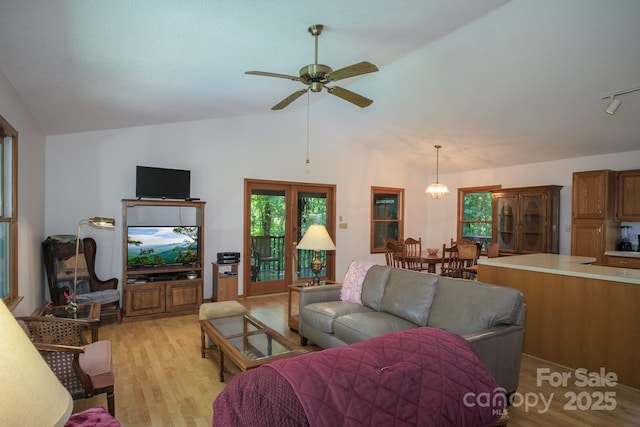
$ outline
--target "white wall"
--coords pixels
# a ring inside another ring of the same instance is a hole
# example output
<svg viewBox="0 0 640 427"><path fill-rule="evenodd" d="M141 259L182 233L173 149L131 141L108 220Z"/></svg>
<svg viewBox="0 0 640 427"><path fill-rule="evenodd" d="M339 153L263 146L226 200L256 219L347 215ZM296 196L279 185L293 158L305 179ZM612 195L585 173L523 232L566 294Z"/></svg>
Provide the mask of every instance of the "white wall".
<svg viewBox="0 0 640 427"><path fill-rule="evenodd" d="M0 114L18 131L18 253L19 263L18 267L19 293L24 299L14 311L14 315L29 315L37 306L41 306L45 298L45 290L41 244L44 227L44 186L45 164L45 136L3 73L0 70Z"/></svg>
<svg viewBox="0 0 640 427"><path fill-rule="evenodd" d="M337 184L337 213L348 225L348 230L337 229L337 278L341 279L351 259L365 259L383 263L383 256L369 254L370 187L374 185L406 188L406 236L422 236L425 245L438 247L456 235L457 188L499 184L505 187L557 184L564 186L561 195L561 253L570 253L570 233L564 227L570 223L572 171L608 168L618 170L639 168L640 152L616 154L439 176L452 192L445 200L434 200L424 195L424 190L433 178L425 175L424 170L408 170L390 158L366 147L355 135L343 135L328 126L314 125L310 145L310 164L306 164L306 109L222 120L213 120L53 136L47 137L45 234L74 233L79 219L97 215L115 217L118 225L115 233L84 228L82 234L94 236L99 241L98 274L102 277L120 277L122 252L122 214L121 199L135 197L135 165L141 165L189 169L192 173L192 196L206 201L205 236L205 297L211 297L211 262L219 251L242 251L243 191L244 178ZM241 291L243 275L239 279Z"/></svg>
<svg viewBox="0 0 640 427"><path fill-rule="evenodd" d="M631 152L578 158L549 162L515 166L511 167L467 172L440 176L440 182L446 184L451 192L450 196L443 200L428 200L427 217L426 221L429 225L423 239L429 242L433 242L439 247L456 235L457 193L458 188L494 185L500 185L504 188L520 187L542 185L562 185L560 208L560 254L570 254L571 234L566 227L571 225L572 181L572 172L579 171L597 170L604 169L619 170L640 169L640 150Z"/></svg>
<svg viewBox="0 0 640 427"><path fill-rule="evenodd" d="M78 219L94 216L116 217L116 233L83 227L82 234L93 236L99 243L97 272L100 277L120 277L122 258L122 198L135 198L135 165L191 169L192 195L207 202L205 212L205 297L211 297L211 263L219 251L242 251L243 225L243 187L245 178L337 184L337 213L348 225L348 230L337 229L337 276L341 279L351 259L369 259L383 264L384 256L369 254L370 186L377 185L407 188L408 209L422 199L422 183L413 183L413 175L394 161L340 135L333 135L329 126L315 128L310 146L310 163L306 164L306 110L222 120L215 120L52 136L47 137L46 201L45 234L75 234ZM406 225L410 235L423 233L421 214ZM243 276L239 277L241 293Z"/></svg>

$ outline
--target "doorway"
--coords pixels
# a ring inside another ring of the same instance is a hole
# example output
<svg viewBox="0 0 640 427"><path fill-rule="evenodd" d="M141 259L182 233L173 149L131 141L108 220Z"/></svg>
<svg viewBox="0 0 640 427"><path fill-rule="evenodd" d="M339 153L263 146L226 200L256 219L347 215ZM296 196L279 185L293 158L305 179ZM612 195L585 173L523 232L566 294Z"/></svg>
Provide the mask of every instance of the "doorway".
<svg viewBox="0 0 640 427"><path fill-rule="evenodd" d="M335 185L301 183L245 179L244 240L243 266L244 272L244 295L251 296L287 292L290 284L311 279L313 275L310 268L310 264L314 257L314 251L295 249L298 243L311 224L324 224L335 244ZM318 275L326 280L335 280L335 251L320 251L320 258L323 262L324 268Z"/></svg>

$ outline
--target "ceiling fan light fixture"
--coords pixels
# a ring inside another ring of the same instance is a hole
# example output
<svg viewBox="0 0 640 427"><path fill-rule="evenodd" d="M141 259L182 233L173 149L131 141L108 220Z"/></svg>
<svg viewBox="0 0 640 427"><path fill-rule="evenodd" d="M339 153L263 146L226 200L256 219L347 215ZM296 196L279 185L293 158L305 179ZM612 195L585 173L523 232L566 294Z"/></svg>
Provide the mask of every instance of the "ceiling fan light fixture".
<svg viewBox="0 0 640 427"><path fill-rule="evenodd" d="M439 183L439 150L441 147L441 145L435 145L437 155L436 166L436 180L434 184L429 185L425 191L425 194L429 194L432 198L437 199L442 199L445 195L450 193L446 185Z"/></svg>

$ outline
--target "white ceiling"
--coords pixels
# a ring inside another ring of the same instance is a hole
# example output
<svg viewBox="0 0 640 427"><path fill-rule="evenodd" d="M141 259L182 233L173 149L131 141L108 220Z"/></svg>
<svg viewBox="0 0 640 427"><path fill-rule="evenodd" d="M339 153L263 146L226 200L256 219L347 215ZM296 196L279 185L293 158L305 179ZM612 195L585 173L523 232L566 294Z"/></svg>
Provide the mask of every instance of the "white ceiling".
<svg viewBox="0 0 640 427"><path fill-rule="evenodd" d="M121 1L79 0L0 0L0 70L5 74L47 135L259 114L288 114L308 107L305 95L280 112L269 108L303 86L293 81L244 74L248 69L296 75L302 66L313 63L313 39L306 30L310 24L325 24L325 29L319 40L319 62L337 69L366 59L380 68L379 72L337 82L343 87L375 100L369 108L361 109L325 92L309 94L314 120L328 124L340 134L388 151L412 164L433 164L436 144L442 144L440 173L636 150L640 148L640 91L621 96L622 105L613 117L604 113L604 95L640 86L640 1L634 0L326 0L322 2L283 0L143 0Z"/></svg>

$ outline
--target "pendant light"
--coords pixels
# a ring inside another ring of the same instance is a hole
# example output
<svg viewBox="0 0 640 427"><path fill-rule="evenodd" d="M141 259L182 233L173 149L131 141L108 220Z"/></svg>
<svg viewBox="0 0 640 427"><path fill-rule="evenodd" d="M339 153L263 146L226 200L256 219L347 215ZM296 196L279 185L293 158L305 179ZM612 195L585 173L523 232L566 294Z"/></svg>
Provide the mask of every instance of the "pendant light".
<svg viewBox="0 0 640 427"><path fill-rule="evenodd" d="M441 145L435 145L437 158L436 163L436 181L432 184L426 189L425 194L429 194L432 198L437 199L441 199L447 194L449 194L449 190L445 185L438 182L439 168L439 150L441 147Z"/></svg>

